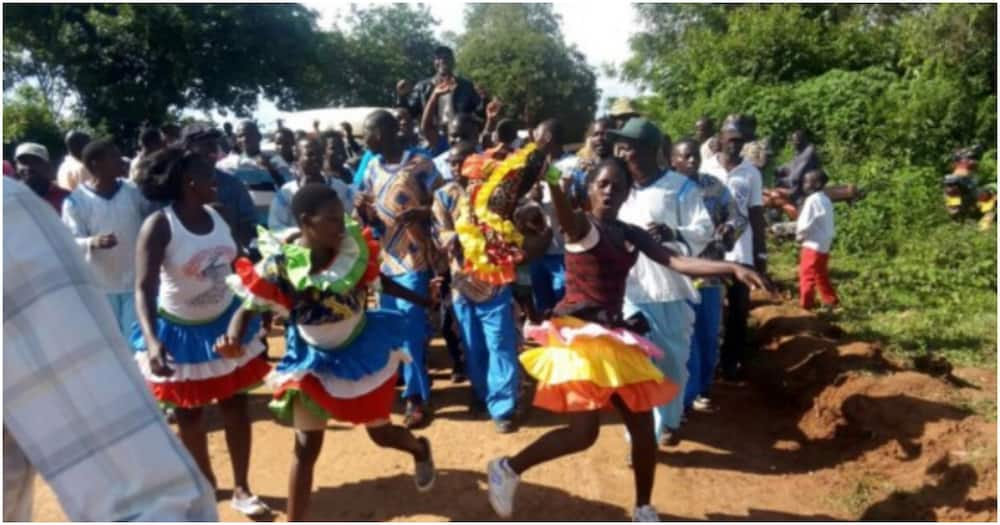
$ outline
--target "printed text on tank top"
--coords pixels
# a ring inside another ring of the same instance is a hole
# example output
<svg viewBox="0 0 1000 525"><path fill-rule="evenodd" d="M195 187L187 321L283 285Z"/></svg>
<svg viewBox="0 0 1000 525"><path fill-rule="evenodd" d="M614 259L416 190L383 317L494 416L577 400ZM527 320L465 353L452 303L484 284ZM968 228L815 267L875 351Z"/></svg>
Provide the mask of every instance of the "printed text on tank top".
<svg viewBox="0 0 1000 525"><path fill-rule="evenodd" d="M166 258L161 273L161 308L188 320L202 320L219 314L227 307L232 297L231 292L224 279L232 273L231 264L237 253L227 225L212 208L205 208L210 220L207 231L203 224L194 225L194 231L186 226L172 207L165 210L171 232L171 239L167 246Z"/></svg>

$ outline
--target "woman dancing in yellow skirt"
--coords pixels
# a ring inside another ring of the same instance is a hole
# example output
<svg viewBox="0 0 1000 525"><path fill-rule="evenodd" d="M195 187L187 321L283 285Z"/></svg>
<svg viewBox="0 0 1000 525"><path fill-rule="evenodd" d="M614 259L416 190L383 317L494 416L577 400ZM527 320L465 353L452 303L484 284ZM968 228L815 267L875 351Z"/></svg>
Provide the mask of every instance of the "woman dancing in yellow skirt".
<svg viewBox="0 0 1000 525"><path fill-rule="evenodd" d="M573 211L559 182L559 174L551 169L545 172L566 242L566 296L556 308L553 318L539 326L527 325L524 335L544 345L521 354L520 359L528 373L539 381L533 404L551 411L568 413L569 424L544 435L513 456L494 459L488 463L489 502L500 517L509 518L513 512L513 500L520 475L535 465L589 448L595 442L599 428L599 411L613 407L619 411L631 435L636 495L633 521L658 521L658 513L650 504L655 468L655 448L652 408L666 403L679 393L677 386L668 381L649 359L662 352L649 341L626 328L641 330L642 318L621 319L626 277L640 253L676 271L693 276L731 275L753 287L765 287L765 280L755 272L735 264L683 257L655 242L645 230L617 221L618 212L632 185L627 169L619 159L609 159L595 166L586 176L587 199L584 212Z"/></svg>

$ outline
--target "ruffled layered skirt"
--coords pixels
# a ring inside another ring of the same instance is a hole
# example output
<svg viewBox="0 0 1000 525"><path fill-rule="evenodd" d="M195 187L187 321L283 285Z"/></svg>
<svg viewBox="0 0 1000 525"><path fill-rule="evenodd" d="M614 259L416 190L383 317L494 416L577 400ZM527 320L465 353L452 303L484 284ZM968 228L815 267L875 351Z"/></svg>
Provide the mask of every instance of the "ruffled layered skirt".
<svg viewBox="0 0 1000 525"><path fill-rule="evenodd" d="M405 318L393 312L368 311L362 321L363 326L357 327L350 339L334 348L322 348L309 343L292 322L286 328L286 355L266 380L275 393L270 407L281 420L292 421L294 402L299 402L318 417L335 419L356 424L363 424L389 418L395 394L396 379L400 364L410 360L409 354L403 351Z"/></svg>
<svg viewBox="0 0 1000 525"><path fill-rule="evenodd" d="M239 307L239 301L235 301L215 319L203 322L186 321L161 312L156 319L157 334L167 353L168 363L175 373L168 377L152 375L144 337L137 323L133 325L130 340L138 366L154 396L162 405L191 408L207 405L217 400L223 400L259 385L270 371L270 367L263 355L265 348L260 340L261 326L259 318L255 318L248 326L243 342L244 355L236 358L225 358L215 353L214 346L219 337L226 333L230 320Z"/></svg>
<svg viewBox="0 0 1000 525"><path fill-rule="evenodd" d="M604 409L610 406L612 396L618 395L632 412L642 412L667 403L678 394L678 387L664 376L650 360L663 352L647 339L624 329L611 329L573 317L556 317L539 325L526 325L524 332L525 337L542 345L522 352L519 358L527 373L538 381L533 405L555 412L574 412Z"/></svg>

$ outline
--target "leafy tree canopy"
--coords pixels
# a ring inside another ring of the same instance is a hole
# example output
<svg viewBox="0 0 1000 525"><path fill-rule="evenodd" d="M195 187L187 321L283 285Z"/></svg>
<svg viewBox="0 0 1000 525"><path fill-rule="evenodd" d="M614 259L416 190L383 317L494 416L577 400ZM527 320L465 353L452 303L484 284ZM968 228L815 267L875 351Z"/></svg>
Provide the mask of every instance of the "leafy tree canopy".
<svg viewBox="0 0 1000 525"><path fill-rule="evenodd" d="M560 117L571 132L580 134L597 109L598 93L595 74L587 64L585 58L576 48L565 43L560 28L561 21L549 4L469 4L465 11L466 32L458 37L457 64L459 72L484 86L489 92L504 101L507 115L521 118L528 125L548 117Z"/></svg>

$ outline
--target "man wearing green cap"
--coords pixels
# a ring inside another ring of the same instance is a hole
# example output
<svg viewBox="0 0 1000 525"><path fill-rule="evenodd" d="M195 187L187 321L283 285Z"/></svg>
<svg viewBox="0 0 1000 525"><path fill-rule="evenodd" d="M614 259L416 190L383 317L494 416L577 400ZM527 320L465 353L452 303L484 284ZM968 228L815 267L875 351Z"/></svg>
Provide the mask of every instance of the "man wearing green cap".
<svg viewBox="0 0 1000 525"><path fill-rule="evenodd" d="M698 255L713 236L713 223L704 205L698 185L686 177L670 169L659 169L658 155L664 136L653 123L643 118L632 118L621 129L607 132L608 138L616 144L616 155L624 160L633 179L633 187L619 214L619 220L647 229L657 240L684 255ZM699 296L689 279L640 255L627 280L624 313L626 318L641 312L651 326L648 337L664 351L664 357L655 361L660 370L684 391L688 377L687 364L695 315L686 301L697 301ZM679 395L669 404L657 408L655 412L657 439L662 444L674 443L683 410L683 396Z"/></svg>

